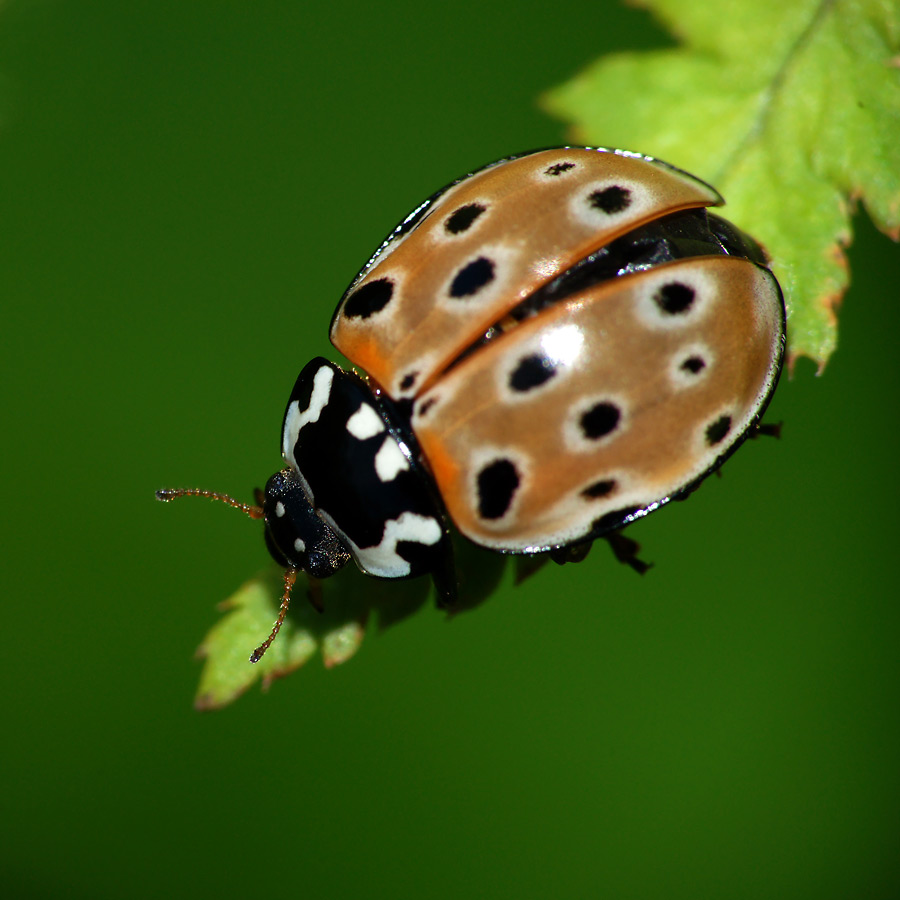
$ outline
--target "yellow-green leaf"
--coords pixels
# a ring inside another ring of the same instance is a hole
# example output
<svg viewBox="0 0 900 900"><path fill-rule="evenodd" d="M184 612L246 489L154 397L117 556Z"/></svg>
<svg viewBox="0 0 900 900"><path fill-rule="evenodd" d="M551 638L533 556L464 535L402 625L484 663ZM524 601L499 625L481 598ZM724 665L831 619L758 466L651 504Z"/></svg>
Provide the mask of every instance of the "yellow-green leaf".
<svg viewBox="0 0 900 900"><path fill-rule="evenodd" d="M259 662L251 665L249 655L268 636L276 619L283 587L283 571L274 566L248 582L219 606L225 616L212 628L197 651L204 664L195 700L197 709L218 709L232 702L257 680L266 689L274 680L293 672L319 651L326 669L344 663L355 654L364 639L369 618L375 613L380 630L396 624L418 611L433 592L429 578L405 580L381 580L364 575L351 565L321 584L321 612L309 602L305 576L299 575L292 595L290 608L279 633ZM461 541L455 548L461 575L460 597L454 612L463 612L480 604L493 592L504 571L504 558Z"/></svg>
<svg viewBox="0 0 900 900"><path fill-rule="evenodd" d="M573 138L581 143L638 150L688 170L716 185L728 202L727 216L765 245L785 292L789 316L790 361L803 354L824 365L837 344L836 309L850 279L843 251L852 238L850 218L855 200L861 200L877 226L896 239L900 230L900 6L892 0L754 0L724 5L680 0L642 0L682 43L677 49L608 55L542 98L545 108L571 122Z"/></svg>
<svg viewBox="0 0 900 900"><path fill-rule="evenodd" d="M210 631L197 651L205 661L195 701L198 709L219 708L231 702L258 679L266 688L274 679L285 676L300 667L318 650L322 651L325 665L329 667L345 661L353 655L362 640L369 611L364 599L358 595L355 601L347 602L348 594L337 590L330 595L327 611L319 612L307 601L303 577L298 579L289 616L285 620L280 632L258 663L249 663L249 655L268 635L276 618L283 583L281 571L272 568L246 583L219 607L227 613Z"/></svg>

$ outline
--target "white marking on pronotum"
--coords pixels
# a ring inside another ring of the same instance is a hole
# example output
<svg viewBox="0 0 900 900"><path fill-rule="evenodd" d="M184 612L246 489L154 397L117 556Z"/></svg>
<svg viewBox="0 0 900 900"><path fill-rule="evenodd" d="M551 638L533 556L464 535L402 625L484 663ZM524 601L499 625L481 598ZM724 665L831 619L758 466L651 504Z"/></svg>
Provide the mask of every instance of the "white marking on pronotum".
<svg viewBox="0 0 900 900"><path fill-rule="evenodd" d="M294 546L295 550L301 553L306 551L306 547L305 542L299 537L294 540Z"/></svg>
<svg viewBox="0 0 900 900"><path fill-rule="evenodd" d="M402 471L409 469L409 462L394 439L389 435L385 439L375 457L375 470L381 482L390 482Z"/></svg>
<svg viewBox="0 0 900 900"><path fill-rule="evenodd" d="M338 527L331 516L323 510L319 510L320 515L345 541L360 568L368 574L388 578L399 578L410 574L411 564L397 553L397 544L402 541L408 541L430 546L439 542L443 533L440 523L433 517L419 514L409 511L403 513L397 518L386 521L381 541L373 547L360 548Z"/></svg>
<svg viewBox="0 0 900 900"><path fill-rule="evenodd" d="M283 457L296 468L296 462L294 458L293 451L300 430L306 425L317 421L329 400L334 374L333 370L327 366L322 366L315 372L309 406L304 411L299 410L299 401L294 401L290 404L286 416L283 438Z"/></svg>
<svg viewBox="0 0 900 900"><path fill-rule="evenodd" d="M367 571L392 577L399 577L410 573L410 563L397 554L397 544L401 541L409 541L431 546L439 541L442 533L440 525L435 518L407 511L402 514L398 518L386 521L382 540L377 546L359 550L359 561Z"/></svg>
<svg viewBox="0 0 900 900"><path fill-rule="evenodd" d="M285 514L285 508L284 504L279 500L276 504L275 512L277 517L283 517Z"/></svg>
<svg viewBox="0 0 900 900"><path fill-rule="evenodd" d="M346 428L351 435L359 440L365 440L385 431L385 426L383 420L372 406L363 403L358 410L349 417L346 424Z"/></svg>

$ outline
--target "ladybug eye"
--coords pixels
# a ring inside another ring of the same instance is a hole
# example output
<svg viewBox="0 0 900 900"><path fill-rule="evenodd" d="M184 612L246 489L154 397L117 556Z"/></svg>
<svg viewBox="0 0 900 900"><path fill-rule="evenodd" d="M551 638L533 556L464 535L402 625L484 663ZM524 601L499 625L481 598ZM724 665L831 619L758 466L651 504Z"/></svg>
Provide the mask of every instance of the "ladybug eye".
<svg viewBox="0 0 900 900"><path fill-rule="evenodd" d="M383 309L391 300L394 289L394 283L389 278L381 278L367 283L354 292L347 300L344 307L344 315L351 318L367 318Z"/></svg>
<svg viewBox="0 0 900 900"><path fill-rule="evenodd" d="M598 209L607 214L613 214L622 212L630 206L632 202L631 191L627 188L618 185L614 185L592 192L587 198L592 207Z"/></svg>
<svg viewBox="0 0 900 900"><path fill-rule="evenodd" d="M486 211L486 207L478 203L472 203L459 208L450 215L445 222L445 228L448 233L455 235L467 231L479 216Z"/></svg>

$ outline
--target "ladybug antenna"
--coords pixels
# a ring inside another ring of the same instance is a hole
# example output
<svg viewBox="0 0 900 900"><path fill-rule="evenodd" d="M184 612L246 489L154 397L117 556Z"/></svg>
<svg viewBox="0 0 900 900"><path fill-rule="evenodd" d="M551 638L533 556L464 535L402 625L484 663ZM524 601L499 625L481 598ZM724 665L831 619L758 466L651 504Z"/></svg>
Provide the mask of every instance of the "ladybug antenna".
<svg viewBox="0 0 900 900"><path fill-rule="evenodd" d="M196 496L222 502L232 507L240 510L253 519L264 519L264 510L262 506L263 492L257 491L257 505L244 504L226 494L198 489L159 489L154 496L165 503L182 496ZM284 573L284 587L277 619L267 639L253 651L250 657L250 663L257 663L263 656L279 632L289 608L292 589L295 583L298 569L289 566Z"/></svg>
<svg viewBox="0 0 900 900"><path fill-rule="evenodd" d="M253 651L249 659L250 663L258 663L276 637L283 623L289 608L291 594L297 575L297 569L293 567L288 567L284 575L284 589L277 619L267 639Z"/></svg>
<svg viewBox="0 0 900 900"><path fill-rule="evenodd" d="M225 494L197 489L162 489L156 491L155 497L160 501L168 502L179 497L188 496L195 496L223 502L242 511L252 519L260 519L264 517L264 512L261 505L253 506L239 502L230 496Z"/></svg>

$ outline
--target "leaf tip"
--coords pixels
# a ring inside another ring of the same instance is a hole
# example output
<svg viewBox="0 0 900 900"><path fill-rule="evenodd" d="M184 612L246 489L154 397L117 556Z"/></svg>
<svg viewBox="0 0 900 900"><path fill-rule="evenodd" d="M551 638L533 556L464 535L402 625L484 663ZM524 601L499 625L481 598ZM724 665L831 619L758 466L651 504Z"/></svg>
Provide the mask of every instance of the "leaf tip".
<svg viewBox="0 0 900 900"><path fill-rule="evenodd" d="M211 711L220 708L223 704L216 701L212 693L208 692L203 694L199 694L195 697L194 704L195 711L202 712Z"/></svg>
<svg viewBox="0 0 900 900"><path fill-rule="evenodd" d="M789 351L786 356L785 363L788 379L793 380L797 361L803 359L808 359L815 367L814 377L819 377L824 374L825 369L830 359L831 351L818 357L810 353L803 350Z"/></svg>

